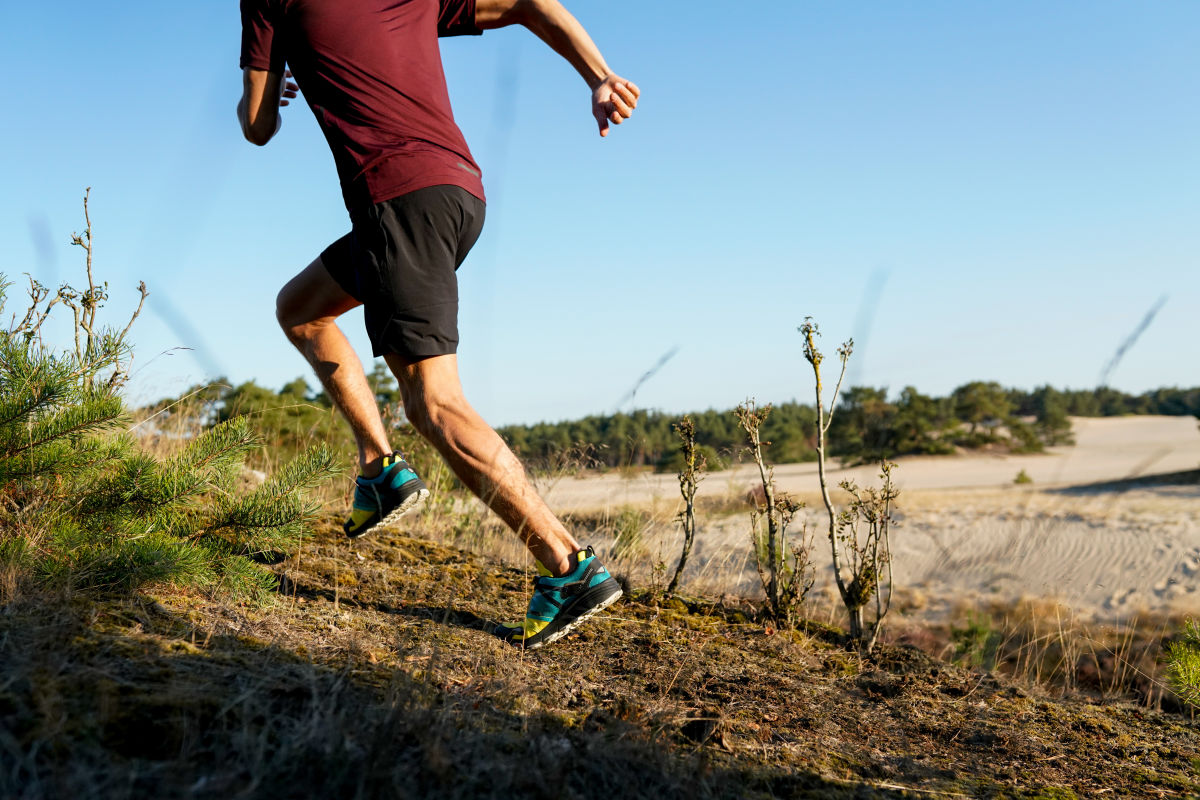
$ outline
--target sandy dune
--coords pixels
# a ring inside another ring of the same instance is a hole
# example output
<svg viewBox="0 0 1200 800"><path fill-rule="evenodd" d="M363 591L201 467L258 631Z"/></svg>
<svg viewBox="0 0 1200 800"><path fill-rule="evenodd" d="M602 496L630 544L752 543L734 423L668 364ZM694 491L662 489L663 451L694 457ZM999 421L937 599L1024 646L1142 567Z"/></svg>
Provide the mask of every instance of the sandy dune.
<svg viewBox="0 0 1200 800"><path fill-rule="evenodd" d="M1020 470L1025 470L1038 487L1074 486L1200 468L1200 431L1193 417L1146 416L1122 418L1073 418L1076 446L1051 448L1049 453L1022 455L976 455L902 458L894 479L902 490L1008 487ZM626 504L639 504L678 495L677 478L670 474L643 474L630 479L614 472L603 475L544 483L544 494L552 505L563 510L601 509ZM816 492L816 464L783 464L774 470L779 488L801 494ZM710 475L707 482L724 490L745 491L758 478L752 467L746 465ZM833 484L849 477L863 484L873 481L878 471L872 467L830 471Z"/></svg>
<svg viewBox="0 0 1200 800"><path fill-rule="evenodd" d="M902 491L893 543L897 585L925 598L922 608L930 615L981 602L1008 603L1023 597L1056 598L1079 614L1104 619L1124 618L1136 613L1200 613L1200 484L1191 476L1173 480L1151 477L1200 469L1200 430L1192 417L1135 417L1073 420L1077 444L1040 455L901 458L895 478ZM647 532L646 560L674 559L680 537L672 517L679 505L678 485L674 475L607 475L556 480L541 487L550 504L559 511L613 514L628 504L654 510L654 521ZM758 581L749 558L747 522L736 501L755 483L756 473L744 467L710 475L701 486L701 496L726 498L733 511L702 518L689 579L706 590L753 593ZM805 464L778 466L775 476L780 487L816 503L816 467ZM832 471L834 482L850 476L861 483L874 482L873 468ZM1012 479L1023 469L1034 483L1016 487ZM821 516L810 508L810 529L821 531ZM817 564L825 564L825 542L819 539Z"/></svg>

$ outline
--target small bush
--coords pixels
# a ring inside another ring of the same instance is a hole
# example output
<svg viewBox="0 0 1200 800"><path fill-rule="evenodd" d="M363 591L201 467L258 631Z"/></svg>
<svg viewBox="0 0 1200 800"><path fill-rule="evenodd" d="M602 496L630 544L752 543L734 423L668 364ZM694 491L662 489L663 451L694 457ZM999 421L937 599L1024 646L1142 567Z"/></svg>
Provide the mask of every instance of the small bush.
<svg viewBox="0 0 1200 800"><path fill-rule="evenodd" d="M803 353L813 371L817 417L818 480L828 517L827 533L831 548L833 574L839 595L848 615L850 640L863 655L871 654L885 619L890 610L894 587L890 542L893 503L900 494L892 482L893 464L883 460L881 464L881 488L860 488L851 480L842 481L839 485L852 499L839 513L830 495L826 470L827 437L836 409L831 405L827 411L824 403L821 367L825 357L815 342L820 330L809 317L799 329L804 340ZM838 396L853 349L853 340L848 340L837 349L841 370L832 396ZM865 610L873 604L874 615L868 617Z"/></svg>
<svg viewBox="0 0 1200 800"><path fill-rule="evenodd" d="M762 440L761 431L771 412L771 406L758 407L753 400L748 400L735 410L739 425L745 433L748 453L758 470L761 483L761 502L756 499L751 514L751 539L756 560L756 565L767 601L767 611L777 624L791 626L796 620L798 611L815 582L815 572L811 559L811 539L806 525L802 524L799 536L788 536L788 527L803 506L785 494L776 492L773 469L764 462L763 449L771 444Z"/></svg>
<svg viewBox="0 0 1200 800"><path fill-rule="evenodd" d="M274 586L275 576L252 561L257 554L293 550L316 508L304 494L334 472L329 450L318 446L280 467L272 477L247 494L237 490L247 456L262 446L245 417L230 419L198 435L170 458L158 458L136 447L128 431L129 418L117 392L126 373L128 324L122 332L100 327L95 317L107 296L105 285L96 286L92 272L91 223L85 231L72 239L86 250L88 290L78 291L65 284L53 295L31 279L27 313L0 332L0 566L4 594L11 598L20 582L31 581L82 589L129 592L149 584L173 582L262 599ZM75 348L61 353L44 344L40 328L60 303L74 310ZM0 277L0 313L4 308L7 285Z"/></svg>
<svg viewBox="0 0 1200 800"><path fill-rule="evenodd" d="M1200 706L1200 627L1195 620L1188 620L1183 631L1180 639L1170 644L1167 649L1168 661L1167 676L1173 688L1180 698L1194 706Z"/></svg>
<svg viewBox="0 0 1200 800"><path fill-rule="evenodd" d="M678 516L685 536L679 560L666 590L667 597L673 595L678 586L681 575L686 565L693 545L696 531L695 497L707 465L707 459L695 441L695 426L691 417L685 415L674 427L680 439L679 457L681 464L678 473L681 495L684 502L684 508Z"/></svg>
<svg viewBox="0 0 1200 800"><path fill-rule="evenodd" d="M965 626L961 628L955 627L951 628L951 638L955 646L955 659L969 667L990 670L996 669L998 655L1003 636L986 614L968 614Z"/></svg>

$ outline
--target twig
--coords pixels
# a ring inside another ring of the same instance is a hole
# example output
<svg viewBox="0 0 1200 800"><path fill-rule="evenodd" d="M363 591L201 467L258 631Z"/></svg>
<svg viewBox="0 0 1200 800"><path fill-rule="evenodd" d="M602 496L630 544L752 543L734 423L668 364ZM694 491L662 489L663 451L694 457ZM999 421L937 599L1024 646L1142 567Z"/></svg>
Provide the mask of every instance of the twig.
<svg viewBox="0 0 1200 800"><path fill-rule="evenodd" d="M226 384L218 384L214 383L203 386L184 396L143 420L127 429L127 433L131 432L143 425L193 396L201 392L214 387L231 388Z"/></svg>
<svg viewBox="0 0 1200 800"><path fill-rule="evenodd" d="M144 303L149 294L144 281L140 281L137 287L140 297L138 305L124 329L120 333L118 339L123 340L131 328L132 324L140 314Z"/></svg>

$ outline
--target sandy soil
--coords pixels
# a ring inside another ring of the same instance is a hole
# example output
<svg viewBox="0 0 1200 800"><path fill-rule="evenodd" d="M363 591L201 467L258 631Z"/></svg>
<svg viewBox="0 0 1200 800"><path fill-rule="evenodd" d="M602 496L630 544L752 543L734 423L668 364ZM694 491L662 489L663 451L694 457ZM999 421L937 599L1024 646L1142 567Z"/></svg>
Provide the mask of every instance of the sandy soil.
<svg viewBox="0 0 1200 800"><path fill-rule="evenodd" d="M1191 417L1073 419L1077 445L1038 455L981 455L901 459L894 478L902 491L893 543L896 582L918 614L931 616L982 603L1007 604L1023 598L1054 598L1080 616L1104 620L1142 614L1200 614L1200 483L1192 476L1161 477L1200 469L1200 431ZM679 507L678 483L674 475L607 475L546 481L541 488L551 505L560 512L614 517L626 506L648 509L651 519L644 533L643 561L675 561L680 536L673 518ZM755 592L759 583L749 556L746 509L741 500L757 478L746 466L707 476L699 496L719 501L725 510L703 514L687 579L705 591ZM823 531L814 464L782 465L775 470L779 487L809 501L809 530ZM863 484L874 483L872 468L832 471L833 482L849 477ZM1022 469L1034 480L1017 487L1012 480ZM817 564L826 562L824 539L819 537ZM829 569L824 569L818 587L830 581Z"/></svg>

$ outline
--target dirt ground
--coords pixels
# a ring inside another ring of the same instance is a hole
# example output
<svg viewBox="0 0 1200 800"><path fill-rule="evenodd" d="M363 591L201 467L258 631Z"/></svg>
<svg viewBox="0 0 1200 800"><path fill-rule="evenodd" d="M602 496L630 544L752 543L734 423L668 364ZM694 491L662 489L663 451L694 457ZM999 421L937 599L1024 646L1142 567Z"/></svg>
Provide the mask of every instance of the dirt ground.
<svg viewBox="0 0 1200 800"><path fill-rule="evenodd" d="M756 619L751 608L680 599L664 603L638 592L568 638L543 651L524 653L490 635L492 623L521 615L531 576L453 548L389 534L350 547L330 520L299 555L275 567L284 578L280 598L269 608L232 607L189 592L118 598L28 596L0 610L0 798L387 798L402 797L667 798L1019 798L1186 797L1200 792L1200 728L1189 716L1150 710L1117 698L1058 698L995 674L945 664L910 646L883 646L869 659L847 652L840 632L814 623L788 633Z"/></svg>

